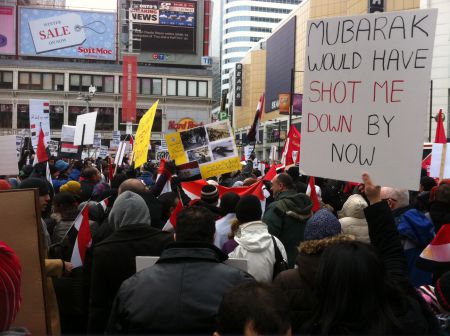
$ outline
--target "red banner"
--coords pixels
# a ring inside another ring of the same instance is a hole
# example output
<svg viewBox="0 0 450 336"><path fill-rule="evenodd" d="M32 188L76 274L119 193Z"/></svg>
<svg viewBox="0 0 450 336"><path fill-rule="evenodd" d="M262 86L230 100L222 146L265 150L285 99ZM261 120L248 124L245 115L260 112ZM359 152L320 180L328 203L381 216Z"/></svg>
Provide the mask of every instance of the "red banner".
<svg viewBox="0 0 450 336"><path fill-rule="evenodd" d="M123 56L123 67L122 90L122 123L132 122L135 123L136 121L136 100L137 78L137 56Z"/></svg>

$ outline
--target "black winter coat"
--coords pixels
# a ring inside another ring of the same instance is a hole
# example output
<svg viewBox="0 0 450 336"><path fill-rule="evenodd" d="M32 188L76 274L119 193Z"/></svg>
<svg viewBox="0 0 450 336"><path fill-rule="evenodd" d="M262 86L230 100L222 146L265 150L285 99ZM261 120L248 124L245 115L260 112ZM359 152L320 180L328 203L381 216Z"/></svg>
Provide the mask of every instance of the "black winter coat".
<svg viewBox="0 0 450 336"><path fill-rule="evenodd" d="M142 225L134 225L126 226L121 228L106 239L94 246L91 274L91 284L90 293L88 333L103 333L105 329L114 299L123 281L127 279L136 273L136 256L159 256L165 247L173 241L173 235L154 228L146 224Z"/></svg>
<svg viewBox="0 0 450 336"><path fill-rule="evenodd" d="M247 273L222 263L228 258L224 253L211 244L190 242L176 242L163 251L161 257L155 265L138 273L123 283L116 297L108 325L107 333L118 334L136 334L149 333L166 334L170 333L177 334L211 334L215 331L217 311L224 295L234 287L242 283L254 279Z"/></svg>

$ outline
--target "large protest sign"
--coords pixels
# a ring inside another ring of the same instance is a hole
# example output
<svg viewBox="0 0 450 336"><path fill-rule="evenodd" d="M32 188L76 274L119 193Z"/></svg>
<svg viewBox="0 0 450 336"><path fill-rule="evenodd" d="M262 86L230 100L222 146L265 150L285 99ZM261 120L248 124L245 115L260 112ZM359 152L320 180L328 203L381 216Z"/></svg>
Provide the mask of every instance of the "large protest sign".
<svg viewBox="0 0 450 336"><path fill-rule="evenodd" d="M377 183L386 186L418 190L423 137L426 121L431 65L437 14L437 9L420 10L312 20L308 22L305 67L301 153L301 167L305 174L342 180L359 181L362 171L368 171Z"/></svg>
<svg viewBox="0 0 450 336"><path fill-rule="evenodd" d="M96 124L97 112L93 112L89 113L83 114L77 116L76 126L74 138L74 145L89 145L93 144ZM84 129L84 141L82 141L83 137L83 127Z"/></svg>
<svg viewBox="0 0 450 336"><path fill-rule="evenodd" d="M185 131L167 134L165 138L168 146L170 157L179 165L189 162L197 161L199 165L202 178L208 178L214 176L241 169L240 159L238 156L236 147L230 125L227 120L189 129Z"/></svg>
<svg viewBox="0 0 450 336"><path fill-rule="evenodd" d="M49 140L48 143L48 147L50 154L51 155L56 157L58 155L59 147L59 141L53 140Z"/></svg>
<svg viewBox="0 0 450 336"><path fill-rule="evenodd" d="M6 136L0 136L0 154L1 158L0 163L0 175L18 175L19 171L18 170L17 160L16 139L16 135L10 135Z"/></svg>
<svg viewBox="0 0 450 336"><path fill-rule="evenodd" d="M139 167L143 164L147 162L151 131L157 108L159 100L153 104L141 119L139 123L134 142L133 155L135 164L135 168Z"/></svg>
<svg viewBox="0 0 450 336"><path fill-rule="evenodd" d="M44 141L47 143L50 138L50 125L49 100L43 100L29 99L29 105L30 131L32 143L33 148L36 150L38 142L39 133L41 128L43 129L44 133Z"/></svg>
<svg viewBox="0 0 450 336"><path fill-rule="evenodd" d="M44 261L46 253L45 249L45 245L41 231L41 216L37 189L27 189L25 190L18 190L0 191L0 210L2 221L0 228L0 235L3 241L11 247L19 257L22 269L22 280L21 293L22 301L20 309L11 328L25 326L29 334L36 335L46 335L51 334L50 312L47 291L47 280L45 274L45 268ZM18 212L18 205L20 205L20 209ZM5 304L2 300L0 304Z"/></svg>

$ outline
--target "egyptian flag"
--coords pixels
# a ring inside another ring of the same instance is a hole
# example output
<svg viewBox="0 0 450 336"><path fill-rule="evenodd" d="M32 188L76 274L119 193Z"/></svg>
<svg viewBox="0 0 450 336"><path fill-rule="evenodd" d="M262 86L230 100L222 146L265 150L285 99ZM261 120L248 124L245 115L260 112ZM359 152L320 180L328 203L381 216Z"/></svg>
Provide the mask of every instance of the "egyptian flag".
<svg viewBox="0 0 450 336"><path fill-rule="evenodd" d="M272 164L272 165L267 173L264 177L263 180L267 181L271 181L278 173L278 171L276 170L283 169L284 167L284 165L280 164Z"/></svg>
<svg viewBox="0 0 450 336"><path fill-rule="evenodd" d="M226 187L219 185L216 186L219 192L219 200L222 196L222 195L228 192L233 192L237 194L241 197L252 194L260 199L263 211L264 211L265 207L265 201L266 197L264 193L264 185L262 180L261 180L249 186L235 187ZM182 182L181 185L184 191L192 200L201 198L201 191L202 187L209 184L204 180L199 180L191 182Z"/></svg>
<svg viewBox="0 0 450 336"><path fill-rule="evenodd" d="M108 197L106 198L100 202L99 203L99 204L102 208L105 214L109 205L109 197Z"/></svg>
<svg viewBox="0 0 450 336"><path fill-rule="evenodd" d="M313 204L313 206L312 211L314 212L318 211L321 207L320 202L318 198L315 186L315 178L311 176L309 180L310 198Z"/></svg>
<svg viewBox="0 0 450 336"><path fill-rule="evenodd" d="M166 161L163 157L160 161L160 165L158 170L157 179L158 180L161 174L166 174L168 177L167 181L163 188L161 192L161 194L165 193L170 192L172 191L171 184L171 175L169 172L165 171L165 167Z"/></svg>
<svg viewBox="0 0 450 336"><path fill-rule="evenodd" d="M134 144L134 139L132 135L130 135L129 143L131 147L131 150L133 150Z"/></svg>
<svg viewBox="0 0 450 336"><path fill-rule="evenodd" d="M422 252L420 256L417 261L417 266L423 270L435 273L440 273L446 271L450 269L450 223L443 225L438 232L435 237L431 242Z"/></svg>
<svg viewBox="0 0 450 336"><path fill-rule="evenodd" d="M39 163L48 161L47 146L46 148L45 141L45 137L43 131L41 127L39 134L38 143L37 147L33 164L33 166Z"/></svg>
<svg viewBox="0 0 450 336"><path fill-rule="evenodd" d="M174 231L176 227L176 218L179 212L183 209L183 205L181 200L179 198L179 200L176 207L169 218L166 223L162 229L164 231L170 232L174 232Z"/></svg>
<svg viewBox="0 0 450 336"><path fill-rule="evenodd" d="M282 154L281 162L286 166L294 164L298 164L300 159L300 147L301 135L295 126L292 125L289 130L287 139L286 140Z"/></svg>
<svg viewBox="0 0 450 336"><path fill-rule="evenodd" d="M108 164L108 179L110 186L112 181L114 174L114 170L112 164L111 159L109 159Z"/></svg>
<svg viewBox="0 0 450 336"><path fill-rule="evenodd" d="M78 231L75 243L72 254L71 261L74 268L78 267L83 266L87 249L91 246L92 240L90 229L89 220L89 207L90 206L86 205L77 217L74 224L75 229Z"/></svg>
<svg viewBox="0 0 450 336"><path fill-rule="evenodd" d="M253 123L247 135L247 141L248 143L257 141L259 142L260 141L259 137L259 133L258 130L261 118L264 105L264 100L265 98L264 93L260 98L260 99L257 106L256 112Z"/></svg>

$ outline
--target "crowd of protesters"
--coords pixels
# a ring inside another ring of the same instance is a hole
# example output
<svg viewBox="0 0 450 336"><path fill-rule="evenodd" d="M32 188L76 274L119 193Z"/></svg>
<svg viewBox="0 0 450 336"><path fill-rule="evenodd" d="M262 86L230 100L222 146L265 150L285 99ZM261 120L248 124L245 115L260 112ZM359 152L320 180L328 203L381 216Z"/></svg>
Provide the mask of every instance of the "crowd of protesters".
<svg viewBox="0 0 450 336"><path fill-rule="evenodd" d="M254 195L241 196L231 191L219 196L218 186L250 186L258 182L265 173L253 168L252 156L240 170L212 179L202 188L200 199L192 200L181 186L174 163L168 162L160 167L149 162L137 170L125 160L119 167L109 164L108 159L65 160L53 157L48 160L52 183L46 179L46 164L28 165L21 161L19 176L0 178L0 190L37 188L41 209L41 233L46 246L45 267L52 334L200 334L231 335L352 334L439 334L448 332L447 316L450 312L450 259L427 263L420 255L438 232L450 224L450 180L437 181L422 174L420 192L378 187L367 174L362 174L361 184L315 178L315 189L321 208L314 211L308 177L300 174L298 167L287 167L270 181L264 181L267 197L264 203ZM10 329L21 303L21 262L10 247L0 241L0 299L0 335L27 335L27 326ZM70 262L77 234L73 223L87 202L89 206L89 220L92 242L82 267L74 267ZM157 263L136 273L136 256L159 256ZM224 263L229 258L247 259L247 272ZM175 229L163 229L180 202L184 208L177 214ZM171 191L165 190L169 182Z"/></svg>

